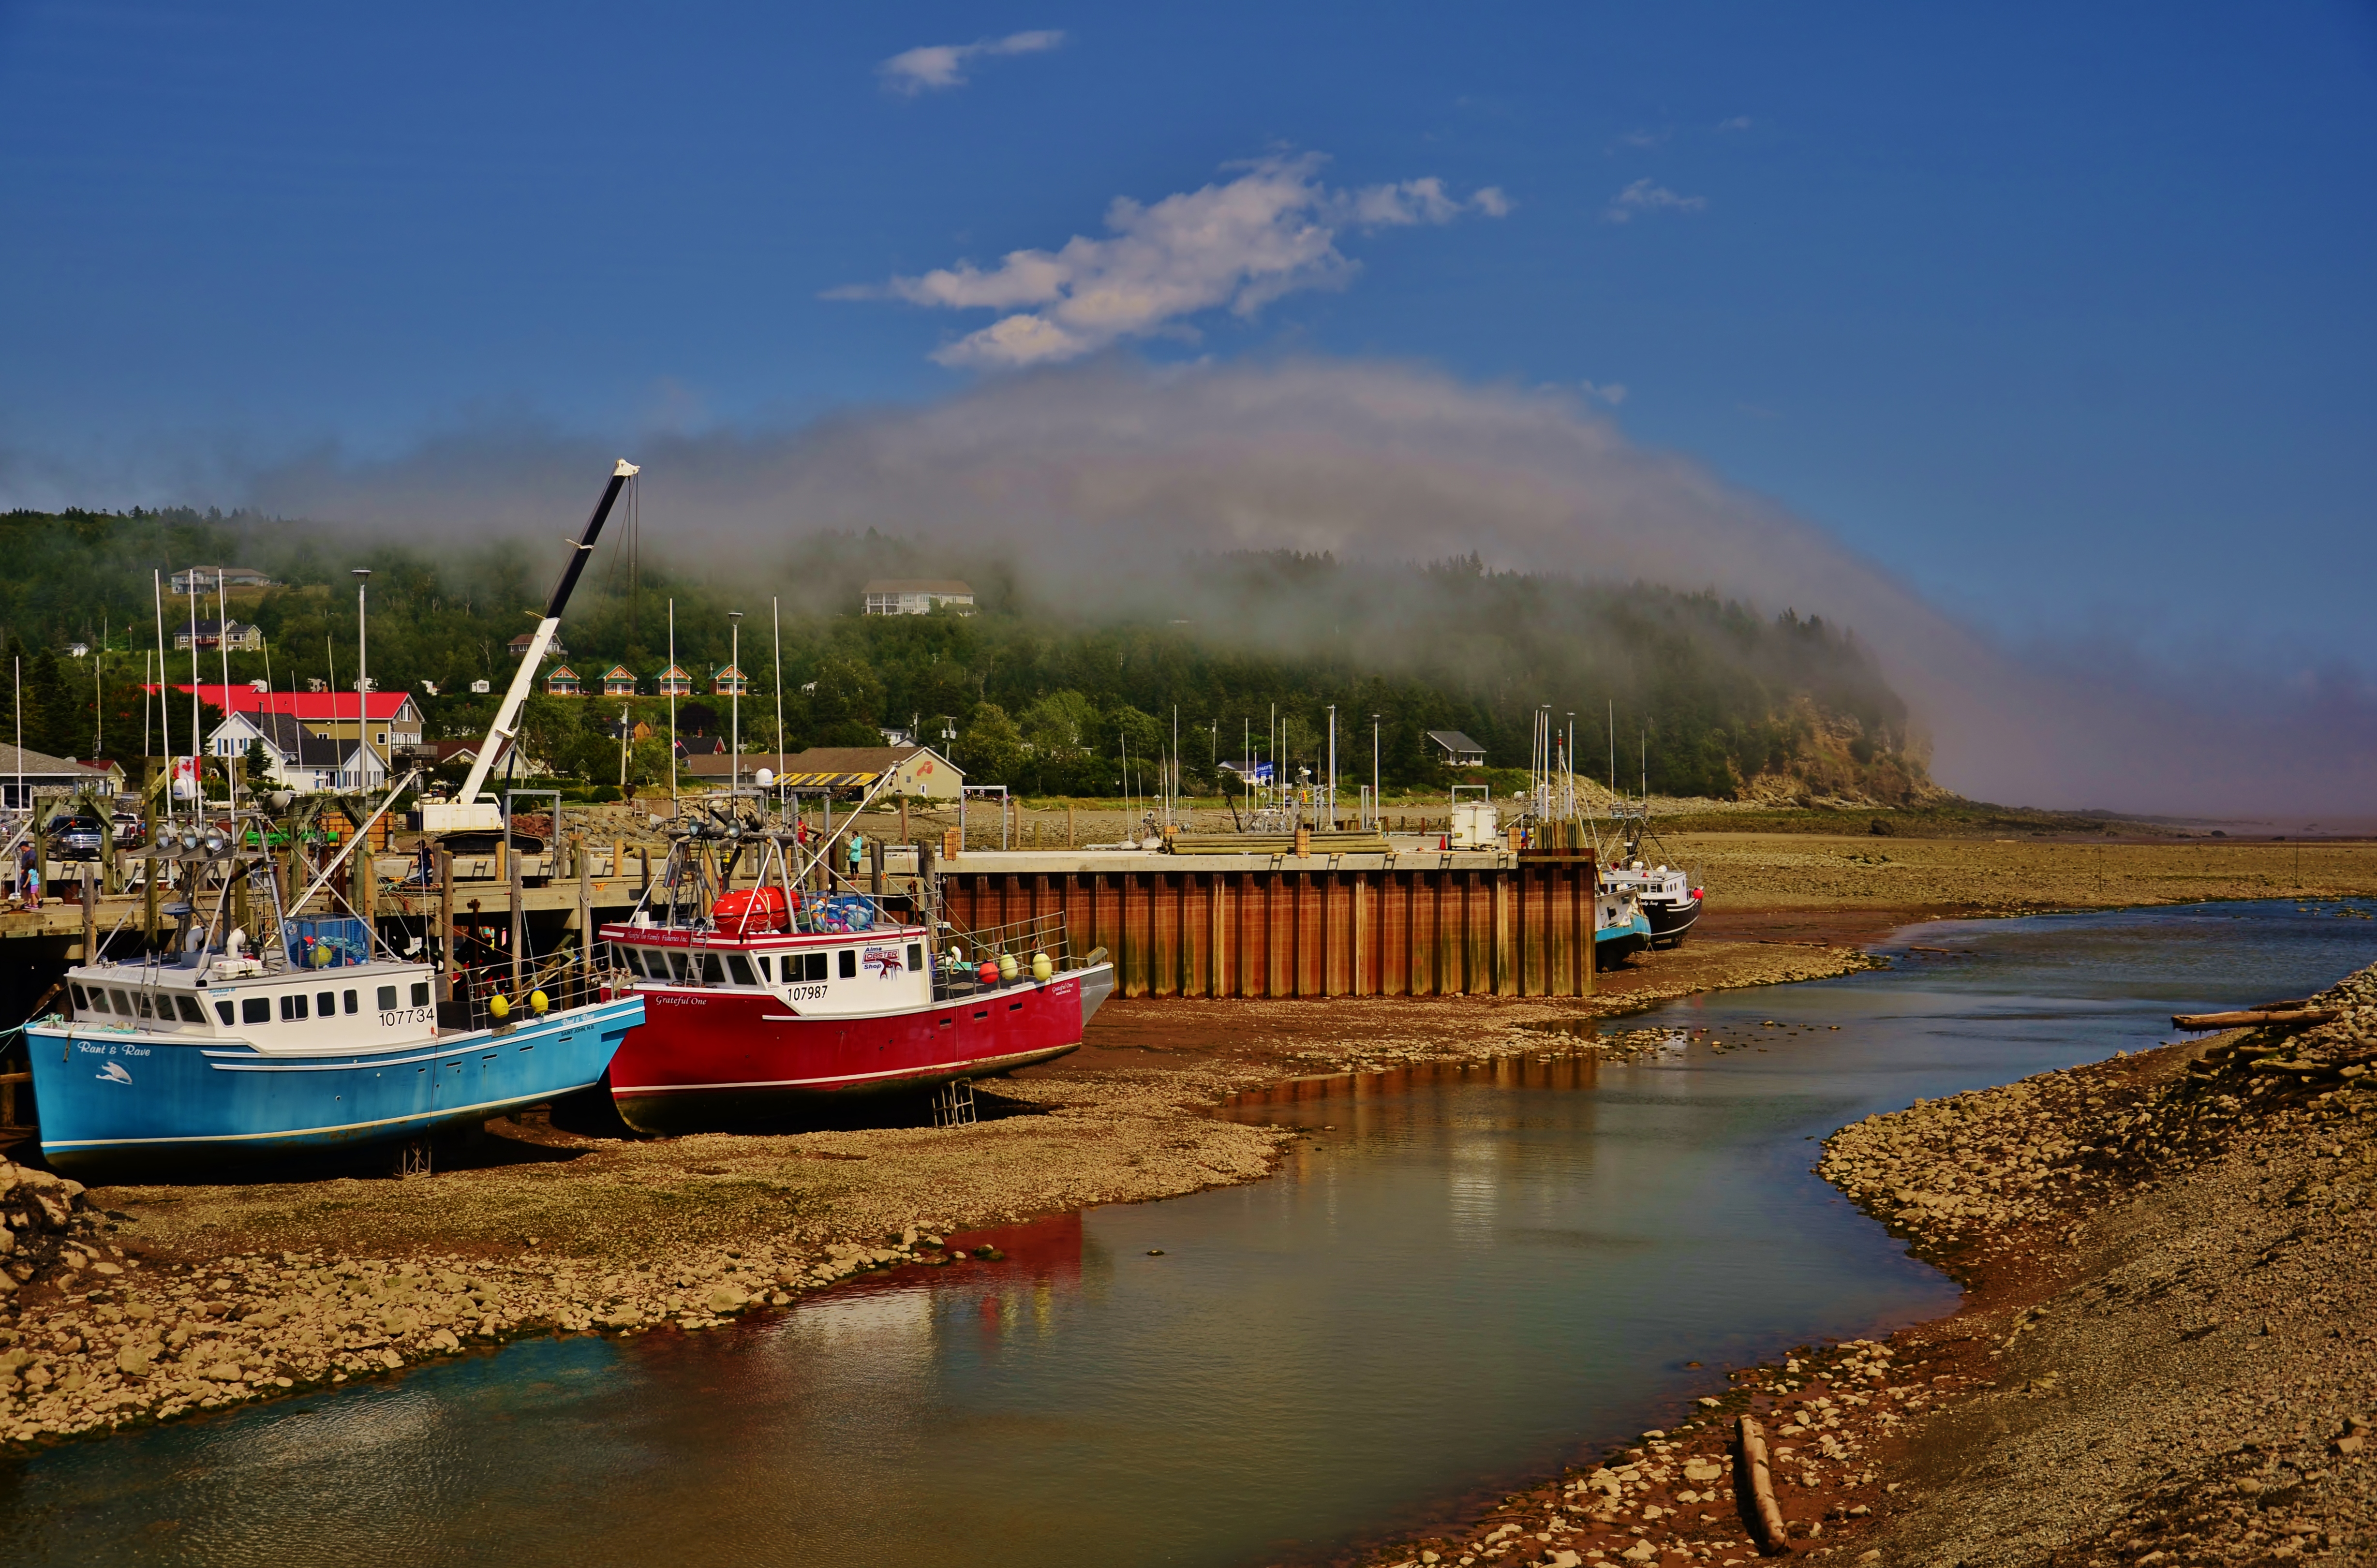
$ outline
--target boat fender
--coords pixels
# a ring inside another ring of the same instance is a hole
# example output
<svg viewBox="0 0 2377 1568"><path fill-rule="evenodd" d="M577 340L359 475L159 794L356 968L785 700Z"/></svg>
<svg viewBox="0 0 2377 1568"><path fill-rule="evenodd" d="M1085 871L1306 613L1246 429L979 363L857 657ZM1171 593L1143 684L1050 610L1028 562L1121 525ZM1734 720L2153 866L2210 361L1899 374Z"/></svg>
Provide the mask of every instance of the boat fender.
<svg viewBox="0 0 2377 1568"><path fill-rule="evenodd" d="M545 992L539 989L532 992L528 1001L532 1012L540 1016L545 1014L549 1006L549 1000Z"/></svg>
<svg viewBox="0 0 2377 1568"><path fill-rule="evenodd" d="M1011 981L1016 979L1020 966L1012 954L1004 954L999 956L997 965L998 977L1003 981Z"/></svg>
<svg viewBox="0 0 2377 1568"><path fill-rule="evenodd" d="M1033 954L1031 963L1032 973L1033 980L1044 981L1051 978L1053 967L1050 957L1045 952Z"/></svg>
<svg viewBox="0 0 2377 1568"><path fill-rule="evenodd" d="M491 998L489 1004L489 1012L497 1021L508 1017L511 1009L508 1000L499 992Z"/></svg>
<svg viewBox="0 0 2377 1568"><path fill-rule="evenodd" d="M996 985L999 977L998 965L995 962L986 960L981 965L976 972L976 978L983 985Z"/></svg>

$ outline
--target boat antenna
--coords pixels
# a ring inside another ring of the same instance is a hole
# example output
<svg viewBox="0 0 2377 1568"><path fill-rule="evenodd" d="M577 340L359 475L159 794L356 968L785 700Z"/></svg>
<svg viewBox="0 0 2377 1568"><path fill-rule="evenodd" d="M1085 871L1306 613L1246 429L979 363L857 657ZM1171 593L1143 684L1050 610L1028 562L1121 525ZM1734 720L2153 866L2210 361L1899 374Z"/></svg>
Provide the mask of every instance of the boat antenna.
<svg viewBox="0 0 2377 1568"><path fill-rule="evenodd" d="M152 568L152 586L156 612L157 648L156 668L157 702L167 775L165 795L165 817L169 825L172 820L172 776L173 761L171 738L170 706L168 700L164 638L161 608L161 570ZM151 870L152 875L156 867L152 861ZM19 764L21 771L21 742Z"/></svg>
<svg viewBox="0 0 2377 1568"><path fill-rule="evenodd" d="M678 801L677 722L677 691L682 682L678 679L674 631L674 600L672 596L668 601L668 670L663 680L668 688L670 724L671 798L673 818L682 814Z"/></svg>
<svg viewBox="0 0 2377 1568"><path fill-rule="evenodd" d="M228 615L223 567L218 566L218 647L222 677L224 714L226 724L233 714L230 676L228 671ZM225 761L228 803L234 814L237 809L236 768L227 754Z"/></svg>

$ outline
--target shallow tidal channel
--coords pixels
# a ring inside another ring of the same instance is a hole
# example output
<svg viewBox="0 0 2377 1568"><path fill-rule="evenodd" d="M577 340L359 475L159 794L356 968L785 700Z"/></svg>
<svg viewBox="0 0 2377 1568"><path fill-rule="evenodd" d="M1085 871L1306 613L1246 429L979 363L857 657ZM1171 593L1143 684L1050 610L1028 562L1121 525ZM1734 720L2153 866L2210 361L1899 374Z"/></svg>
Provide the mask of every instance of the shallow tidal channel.
<svg viewBox="0 0 2377 1568"><path fill-rule="evenodd" d="M1661 1049L1610 1062L1550 1033L1538 1051L1487 1063L1296 1081L1237 1102L1224 1113L1305 1130L1275 1179L986 1233L1004 1262L904 1268L819 1294L778 1315L705 1334L529 1341L364 1386L49 1449L0 1466L0 1562L582 1565L626 1557L662 1562L1237 1564L1334 1555L1370 1535L1405 1532L1666 1418L1736 1366L1816 1337L1866 1335L1953 1309L1957 1291L1811 1174L1819 1137L1865 1114L2168 1039L2169 1013L2304 994L2377 957L2377 926L2325 906L2267 902L1928 926L1898 933L1889 971L1694 999L1607 1027L1666 1030Z"/></svg>

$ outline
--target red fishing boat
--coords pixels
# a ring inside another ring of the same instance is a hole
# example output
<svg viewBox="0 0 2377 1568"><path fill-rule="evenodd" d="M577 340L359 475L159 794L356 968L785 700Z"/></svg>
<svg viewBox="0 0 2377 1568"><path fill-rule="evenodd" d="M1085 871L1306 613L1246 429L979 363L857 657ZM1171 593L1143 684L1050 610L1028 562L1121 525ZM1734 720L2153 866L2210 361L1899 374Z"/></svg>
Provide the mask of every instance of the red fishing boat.
<svg viewBox="0 0 2377 1568"><path fill-rule="evenodd" d="M622 1119L640 1131L673 1131L778 1119L820 1102L869 1094L926 1090L1046 1062L1079 1048L1087 1021L1111 992L1115 975L1102 950L1075 959L1056 918L979 932L953 931L933 920L926 889L903 899L802 885L820 879L821 852L795 870L800 837L758 823L697 821L674 843L667 873L627 921L599 928L645 1004L644 1022L630 1032L612 1061L608 1087ZM719 893L744 855L753 854L757 885Z"/></svg>

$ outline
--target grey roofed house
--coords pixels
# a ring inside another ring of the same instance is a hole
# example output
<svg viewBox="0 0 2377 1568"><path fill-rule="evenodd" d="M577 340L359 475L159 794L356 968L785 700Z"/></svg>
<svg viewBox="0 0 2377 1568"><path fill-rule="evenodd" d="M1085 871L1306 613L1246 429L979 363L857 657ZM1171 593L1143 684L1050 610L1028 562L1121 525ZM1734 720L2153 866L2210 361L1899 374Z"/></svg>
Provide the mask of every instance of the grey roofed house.
<svg viewBox="0 0 2377 1568"><path fill-rule="evenodd" d="M30 803L36 796L88 787L99 788L113 792L121 789L124 781L122 769L113 762L87 764L0 742L0 802L16 809ZM18 794L20 773L23 795Z"/></svg>
<svg viewBox="0 0 2377 1568"><path fill-rule="evenodd" d="M1444 754L1443 760L1447 766L1456 767L1484 766L1486 756L1485 748L1463 732L1451 731L1431 731L1427 732L1428 739L1439 746Z"/></svg>

